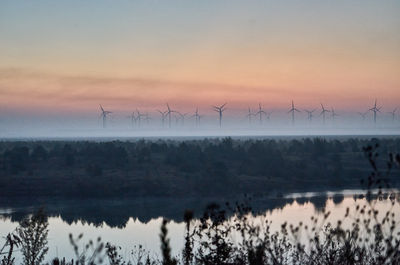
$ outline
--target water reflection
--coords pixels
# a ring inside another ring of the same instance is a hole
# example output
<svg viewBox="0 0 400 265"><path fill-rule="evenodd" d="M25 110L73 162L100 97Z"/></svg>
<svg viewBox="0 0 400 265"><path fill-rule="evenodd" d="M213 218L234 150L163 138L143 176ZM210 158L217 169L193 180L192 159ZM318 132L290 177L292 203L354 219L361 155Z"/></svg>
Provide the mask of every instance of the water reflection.
<svg viewBox="0 0 400 265"><path fill-rule="evenodd" d="M328 197L333 199L334 204L340 204L345 197L363 198L362 194L366 191L358 190L344 190L339 192L318 192L294 193L279 197L240 197L210 198L196 197L181 199L183 198L161 198L157 197L153 198L117 199L55 199L39 198L34 200L30 199L15 199L8 201L4 199L0 201L0 216L11 219L14 222L19 222L27 215L39 208L44 207L49 217L58 217L63 221L69 224L80 222L91 224L98 227L104 223L111 227L124 228L131 217L143 223L147 223L162 216L176 222L182 222L183 218L183 212L187 209L192 209L197 217L200 217L207 205L214 202L223 206L227 201L233 204L236 202L244 202L249 204L255 210L261 212L276 210L292 204L295 199L300 206L310 202L317 211L324 211Z"/></svg>
<svg viewBox="0 0 400 265"><path fill-rule="evenodd" d="M54 200L50 202L39 200L29 203L23 200L10 202L8 207L0 209L0 235L4 236L17 227L18 223L26 214L30 213L40 206L45 206L49 217L49 259L61 253L67 257L73 257L73 252L68 240L68 233L77 234L84 233L86 240L94 239L101 235L104 241L120 245L126 254L136 245L141 244L152 253L159 253L159 240L158 236L162 218L163 217L173 220L168 226L171 238L171 244L175 254L179 254L183 246L184 225L182 221L184 209L193 209L197 216L200 216L207 204L213 201L222 204L227 200L237 201L237 198L219 199L215 200L195 198L186 199L158 198L144 198L132 200ZM248 199L254 210L266 213L266 219L273 221L272 228L278 230L283 222L287 221L292 224L305 223L309 222L311 216L327 211L331 212L329 221L333 223L344 216L347 207L354 208L356 204L365 204L367 199L360 199L356 196L349 196L342 193L329 195L326 193L315 196L304 197L260 198ZM377 202L377 208L383 212L391 207L391 203L387 196ZM394 212L400 212L399 204L395 204Z"/></svg>
<svg viewBox="0 0 400 265"><path fill-rule="evenodd" d="M28 214L41 207L45 207L46 212L49 217L58 217L63 221L69 224L80 222L91 224L98 227L104 223L111 227L124 228L131 217L142 223L147 223L162 216L176 222L182 222L183 218L183 212L187 209L192 209L197 217L201 215L208 204L215 203L223 205L227 202L233 203L247 201L256 211L269 211L282 208L287 204L293 201L293 199L277 198L269 198L265 197L261 198L206 198L197 198L146 198L118 200L103 200L99 199L87 200L55 200L49 201L43 200L29 201L23 200L8 202L1 202L0 206L7 204L8 209L0 212L1 216L9 218L14 222L19 222Z"/></svg>

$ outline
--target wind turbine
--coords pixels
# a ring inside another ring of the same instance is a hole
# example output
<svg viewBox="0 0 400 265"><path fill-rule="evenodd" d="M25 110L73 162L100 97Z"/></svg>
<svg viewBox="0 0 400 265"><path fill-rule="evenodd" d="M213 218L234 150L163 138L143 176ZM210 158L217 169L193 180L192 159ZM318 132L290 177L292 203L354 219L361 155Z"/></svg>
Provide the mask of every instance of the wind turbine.
<svg viewBox="0 0 400 265"><path fill-rule="evenodd" d="M327 112L331 112L329 110L325 109L323 104L321 103L320 103L322 110L320 114L321 115L323 116L323 124L325 124L325 113Z"/></svg>
<svg viewBox="0 0 400 265"><path fill-rule="evenodd" d="M100 103L99 107L100 106L101 113L100 117L102 117L103 121L103 128L107 127L106 126L106 121L107 115L111 114L112 113L111 111L107 111L103 109L102 105Z"/></svg>
<svg viewBox="0 0 400 265"><path fill-rule="evenodd" d="M176 127L177 126L179 125L180 118L176 112L176 115L174 115Z"/></svg>
<svg viewBox="0 0 400 265"><path fill-rule="evenodd" d="M135 115L135 112L131 112L133 113L129 116L127 117L131 119L132 126L134 126L134 124L136 124L137 119Z"/></svg>
<svg viewBox="0 0 400 265"><path fill-rule="evenodd" d="M259 120L261 126L262 123L262 116L263 114L266 115L268 114L262 109L261 103L259 103L259 108L258 112L257 112L254 114L259 116ZM269 117L268 118L269 120Z"/></svg>
<svg viewBox="0 0 400 265"><path fill-rule="evenodd" d="M214 110L215 111L219 113L219 124L221 128L222 126L222 115L225 110L226 110L225 106L227 103L222 104L224 105L218 106L212 106Z"/></svg>
<svg viewBox="0 0 400 265"><path fill-rule="evenodd" d="M265 116L266 114L266 119L269 120L270 120L271 114L274 112L272 111L270 112L266 112Z"/></svg>
<svg viewBox="0 0 400 265"><path fill-rule="evenodd" d="M256 115L252 113L250 107L248 109L248 114L246 115L247 119L248 117L249 125L251 125L251 116L255 115L254 116Z"/></svg>
<svg viewBox="0 0 400 265"><path fill-rule="evenodd" d="M141 123L141 118L146 116L144 115L146 114L140 113L141 112L137 109L136 108L137 116L136 118L138 122L138 126L140 127Z"/></svg>
<svg viewBox="0 0 400 265"><path fill-rule="evenodd" d="M166 114L168 117L169 128L171 128L171 113L175 112L173 109L172 111L168 103L165 105L167 105L167 109Z"/></svg>
<svg viewBox="0 0 400 265"><path fill-rule="evenodd" d="M203 116L205 115L199 115L198 118L199 126L200 124L201 118L205 117Z"/></svg>
<svg viewBox="0 0 400 265"><path fill-rule="evenodd" d="M392 118L392 122L393 121L395 120L395 116L397 109L396 107L393 111L389 112L386 113L391 114Z"/></svg>
<svg viewBox="0 0 400 265"><path fill-rule="evenodd" d="M368 111L367 111L363 113L361 112L357 112L362 118L363 122L364 120L365 122L366 116L368 113Z"/></svg>
<svg viewBox="0 0 400 265"><path fill-rule="evenodd" d="M292 113L292 123L294 126L295 120L295 111L300 112L301 112L301 111L295 108L293 100L292 101L292 106L290 110L289 109L288 113Z"/></svg>
<svg viewBox="0 0 400 265"><path fill-rule="evenodd" d="M198 126L200 122L200 117L201 117L198 113L198 108L196 108L195 114L190 117L194 117L196 122L196 126Z"/></svg>
<svg viewBox="0 0 400 265"><path fill-rule="evenodd" d="M151 119L147 111L144 115L144 120L145 120L147 125L148 125Z"/></svg>
<svg viewBox="0 0 400 265"><path fill-rule="evenodd" d="M316 109L310 110L304 109L305 112L307 112L309 122L310 121L311 122L312 121L313 113L313 111L314 113Z"/></svg>
<svg viewBox="0 0 400 265"><path fill-rule="evenodd" d="M374 107L370 108L369 111L372 111L374 114L374 122L376 125L376 116L377 112L380 112L380 109L383 107L377 107L377 99L375 99Z"/></svg>
<svg viewBox="0 0 400 265"><path fill-rule="evenodd" d="M179 115L181 120L182 126L184 126L185 116L189 114L187 113L185 113L183 114L178 111L173 111ZM179 116L177 120L178 122L179 118Z"/></svg>
<svg viewBox="0 0 400 265"><path fill-rule="evenodd" d="M164 127L166 115L167 115L168 110L163 112L159 110L157 110L161 115L162 123L162 127Z"/></svg>
<svg viewBox="0 0 400 265"><path fill-rule="evenodd" d="M333 121L337 115L338 116L340 115L335 112L333 107L331 107L331 116Z"/></svg>

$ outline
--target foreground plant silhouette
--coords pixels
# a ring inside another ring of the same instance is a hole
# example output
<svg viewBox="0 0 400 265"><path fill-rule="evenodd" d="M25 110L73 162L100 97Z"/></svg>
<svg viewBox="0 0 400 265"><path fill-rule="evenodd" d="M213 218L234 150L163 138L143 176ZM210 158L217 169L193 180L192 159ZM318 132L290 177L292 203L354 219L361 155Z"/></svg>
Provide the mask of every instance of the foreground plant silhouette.
<svg viewBox="0 0 400 265"><path fill-rule="evenodd" d="M8 234L6 238L6 242L0 251L0 255L4 255L1 260L1 265L10 265L15 264L15 259L13 256L15 249L19 247L23 258L23 264L28 265L37 265L42 264L48 251L47 241L48 233L48 224L47 217L42 208L41 209L31 216L24 219L19 226L14 232Z"/></svg>
<svg viewBox="0 0 400 265"><path fill-rule="evenodd" d="M365 199L362 204L359 200L355 208L347 208L343 217L336 221L331 221L330 212L326 211L311 217L307 226L303 221L295 225L286 222L281 225L279 231L273 231L270 220L267 220L265 213L259 213L252 210L250 197L245 203L228 204L224 205L210 204L199 220L193 219L193 212L187 211L184 216L185 226L184 248L181 257L173 257L167 230L168 220L163 220L161 225L160 240L162 260L154 259L140 247L134 250L137 260L122 257L119 253L120 248L108 243L104 245L99 238L96 246L90 242L81 253L78 249L77 240L82 240L82 235L75 240L71 234L71 242L77 257L75 261L61 262L57 259L52 264L96 264L105 263L114 265L131 264L161 264L166 265L185 264L218 264L222 265L247 264L251 265L272 264L276 265L281 264L316 264L349 264L367 265L378 264L400 264L400 233L395 208L399 203L399 197L397 193L389 190L388 177L394 167L398 167L400 163L400 155L389 154L386 169L381 173L376 162L378 144L363 149L372 168L371 173L363 184L366 188ZM20 247L27 256L24 260L24 264L40 264L47 250L47 226L44 219L31 217L28 227L36 227L38 233L28 233L36 236L16 238L13 246ZM379 200L389 200L391 205L385 212L379 212ZM27 251L33 245L30 238L37 238L41 242L34 252ZM12 262L3 264L13 264L12 247L8 247L12 250L3 259ZM30 257L28 253L33 253L35 257Z"/></svg>

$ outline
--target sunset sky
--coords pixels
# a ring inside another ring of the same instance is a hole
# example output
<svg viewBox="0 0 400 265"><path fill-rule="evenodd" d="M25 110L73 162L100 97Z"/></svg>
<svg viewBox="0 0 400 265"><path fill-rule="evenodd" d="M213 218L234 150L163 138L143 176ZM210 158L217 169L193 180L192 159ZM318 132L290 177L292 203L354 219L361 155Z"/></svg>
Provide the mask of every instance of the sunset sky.
<svg viewBox="0 0 400 265"><path fill-rule="evenodd" d="M304 107L318 106L320 102L346 110L366 109L376 97L388 110L400 105L400 1L369 1L309 1L222 0L180 1L127 0L123 1L14 1L2 0L0 4L0 111L8 113L86 113L97 111L99 102L111 109L125 111L138 107L150 110L158 108L168 102L183 109L203 108L208 110L210 105L229 102L231 108L244 108L251 104L256 105L260 102L271 108L288 108L291 100Z"/></svg>

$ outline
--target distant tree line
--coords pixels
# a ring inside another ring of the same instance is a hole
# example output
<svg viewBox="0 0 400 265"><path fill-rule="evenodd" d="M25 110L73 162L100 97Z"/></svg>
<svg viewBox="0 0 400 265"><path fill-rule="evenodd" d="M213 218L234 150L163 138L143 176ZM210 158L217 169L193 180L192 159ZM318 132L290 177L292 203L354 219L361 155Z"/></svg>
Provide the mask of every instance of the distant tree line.
<svg viewBox="0 0 400 265"><path fill-rule="evenodd" d="M400 138L374 139L340 139L311 138L287 140L264 139L260 140L235 140L231 138L177 141L168 140L148 141L120 141L102 142L84 141L0 142L0 197L15 196L164 196L217 195L244 193L266 194L272 192L278 194L293 191L336 189L358 187L360 177L368 171L367 162L361 147L380 142L382 155L400 149ZM391 185L398 185L394 178ZM385 163L379 157L377 163Z"/></svg>

